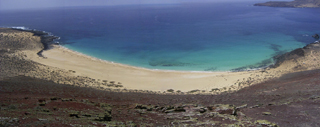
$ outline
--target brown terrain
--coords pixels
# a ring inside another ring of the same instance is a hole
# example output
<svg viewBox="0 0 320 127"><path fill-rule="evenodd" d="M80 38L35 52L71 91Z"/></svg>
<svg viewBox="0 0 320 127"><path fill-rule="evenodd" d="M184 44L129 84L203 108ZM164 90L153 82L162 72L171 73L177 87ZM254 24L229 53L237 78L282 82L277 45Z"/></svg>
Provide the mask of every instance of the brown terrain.
<svg viewBox="0 0 320 127"><path fill-rule="evenodd" d="M290 2L284 1L272 1L264 3L258 3L254 5L257 6L262 6L279 7L288 7L303 8L308 7L306 8L310 7L312 8L316 7L320 7L320 0L295 0Z"/></svg>
<svg viewBox="0 0 320 127"><path fill-rule="evenodd" d="M23 51L30 50L41 57L41 50L49 48L47 44L55 37L47 36L43 33L0 28L0 126L123 126L133 127L148 126L220 126L245 127L249 126L256 127L297 126L310 127L319 126L320 102L320 65L319 61L320 49L320 43L316 42L277 57L277 63L272 67L260 70L261 76L267 76L277 72L282 75L267 79L256 84L246 85L256 79L245 79L237 84L238 89L234 90L234 86L217 89L212 89L210 93L197 90L186 92L181 92L170 89L163 93L146 90L139 90L119 89L125 86L114 81L105 81L77 75L75 71L62 69L38 63L29 59Z"/></svg>

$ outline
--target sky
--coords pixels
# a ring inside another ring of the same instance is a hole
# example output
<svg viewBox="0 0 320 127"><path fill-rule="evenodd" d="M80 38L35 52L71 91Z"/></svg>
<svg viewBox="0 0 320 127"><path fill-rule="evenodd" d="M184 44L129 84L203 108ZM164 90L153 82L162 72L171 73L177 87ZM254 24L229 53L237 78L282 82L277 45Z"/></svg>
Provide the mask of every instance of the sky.
<svg viewBox="0 0 320 127"><path fill-rule="evenodd" d="M81 6L101 6L120 5L141 4L175 4L180 3L201 2L209 2L230 1L251 1L249 0L0 0L0 10L14 10L33 9L37 9L55 7L60 7ZM270 0L253 0L259 2L265 2ZM291 1L289 0L281 0L284 1ZM275 0L273 1L277 1L279 0Z"/></svg>

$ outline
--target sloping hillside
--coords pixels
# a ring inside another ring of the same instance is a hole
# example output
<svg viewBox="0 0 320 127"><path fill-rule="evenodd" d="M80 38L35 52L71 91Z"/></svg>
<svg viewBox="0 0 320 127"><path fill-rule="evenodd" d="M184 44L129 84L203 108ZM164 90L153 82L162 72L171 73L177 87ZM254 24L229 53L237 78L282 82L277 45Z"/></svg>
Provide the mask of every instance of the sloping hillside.
<svg viewBox="0 0 320 127"><path fill-rule="evenodd" d="M320 110L320 69L320 44L318 41L275 58L279 61L274 65L274 68L279 68L283 71L288 70L295 70L294 73L287 73L279 78L275 78L235 91L222 92L219 94L180 94L176 93L160 94L150 92L130 91L124 92L113 90L99 89L99 83L88 77L72 77L74 72L51 67L28 60L23 54L19 54L18 50L27 49L37 49L35 53L45 47L39 42L40 37L20 31L4 36L6 33L0 33L0 126L126 126L130 127L143 126L244 126L263 126L272 127L283 126L287 127L296 126L309 127L320 126L319 118ZM81 84L89 84L89 82L96 85L92 88ZM260 73L270 74L267 68ZM81 85L68 85L67 81ZM54 82L53 79L58 79L59 82ZM11 40L7 37L15 36Z"/></svg>

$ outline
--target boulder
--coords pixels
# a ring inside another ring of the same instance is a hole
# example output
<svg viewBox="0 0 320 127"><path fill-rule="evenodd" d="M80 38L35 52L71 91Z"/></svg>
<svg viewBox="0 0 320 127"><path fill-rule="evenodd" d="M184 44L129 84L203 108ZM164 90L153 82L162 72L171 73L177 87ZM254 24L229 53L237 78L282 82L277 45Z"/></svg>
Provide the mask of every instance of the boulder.
<svg viewBox="0 0 320 127"><path fill-rule="evenodd" d="M205 108L199 108L199 112L202 113L204 113L208 110Z"/></svg>
<svg viewBox="0 0 320 127"><path fill-rule="evenodd" d="M311 37L314 37L315 39L319 39L320 38L318 34L316 34Z"/></svg>
<svg viewBox="0 0 320 127"><path fill-rule="evenodd" d="M74 117L79 118L79 112L70 112L69 115L70 117Z"/></svg>
<svg viewBox="0 0 320 127"><path fill-rule="evenodd" d="M186 111L183 106L178 106L176 107L175 107L174 111L179 112L185 112Z"/></svg>

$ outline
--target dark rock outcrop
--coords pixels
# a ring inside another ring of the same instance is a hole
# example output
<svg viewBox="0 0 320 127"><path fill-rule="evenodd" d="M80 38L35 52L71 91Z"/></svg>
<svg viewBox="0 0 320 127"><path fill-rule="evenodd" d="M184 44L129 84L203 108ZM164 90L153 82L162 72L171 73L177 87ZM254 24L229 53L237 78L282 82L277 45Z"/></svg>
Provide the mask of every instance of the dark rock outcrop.
<svg viewBox="0 0 320 127"><path fill-rule="evenodd" d="M304 57L305 53L305 50L303 48L299 48L297 49L296 49L292 51L285 54L279 56L275 56L274 58L276 61L276 62L273 66L273 67L277 67L281 65L284 61L288 60L297 59L299 57Z"/></svg>
<svg viewBox="0 0 320 127"><path fill-rule="evenodd" d="M253 4L256 6L262 6L279 7L292 7L296 8L313 7L320 7L320 0L295 0L290 2L282 1L270 1L265 3L261 3Z"/></svg>
<svg viewBox="0 0 320 127"><path fill-rule="evenodd" d="M319 39L319 35L317 34L316 34L311 37L314 37L315 39Z"/></svg>
<svg viewBox="0 0 320 127"><path fill-rule="evenodd" d="M320 49L320 45L318 41L315 42L307 45L305 47L296 49L290 52L286 53L282 55L275 56L274 58L276 62L273 66L273 67L277 67L281 65L284 61L290 60L294 60L299 58L300 57L305 57L306 53L312 50L318 51Z"/></svg>

